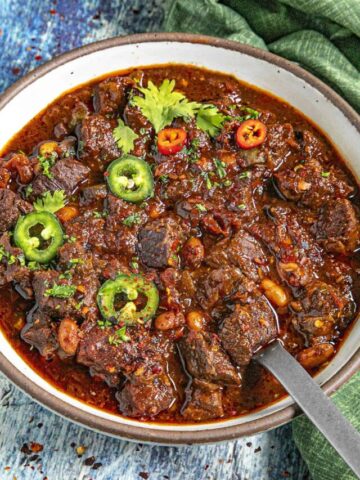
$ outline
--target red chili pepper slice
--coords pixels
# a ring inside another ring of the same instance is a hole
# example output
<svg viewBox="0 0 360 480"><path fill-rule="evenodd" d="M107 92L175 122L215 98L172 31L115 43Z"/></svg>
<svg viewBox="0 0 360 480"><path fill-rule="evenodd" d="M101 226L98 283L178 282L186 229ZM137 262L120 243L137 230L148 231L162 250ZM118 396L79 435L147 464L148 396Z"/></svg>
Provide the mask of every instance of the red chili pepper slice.
<svg viewBox="0 0 360 480"><path fill-rule="evenodd" d="M239 147L243 149L251 149L256 147L262 144L266 137L267 129L265 125L261 121L253 119L249 119L242 123L238 128L236 132L236 142Z"/></svg>
<svg viewBox="0 0 360 480"><path fill-rule="evenodd" d="M159 152L164 155L169 155L174 154L182 150L186 142L187 134L185 130L180 128L165 128L158 133L158 137L157 144Z"/></svg>

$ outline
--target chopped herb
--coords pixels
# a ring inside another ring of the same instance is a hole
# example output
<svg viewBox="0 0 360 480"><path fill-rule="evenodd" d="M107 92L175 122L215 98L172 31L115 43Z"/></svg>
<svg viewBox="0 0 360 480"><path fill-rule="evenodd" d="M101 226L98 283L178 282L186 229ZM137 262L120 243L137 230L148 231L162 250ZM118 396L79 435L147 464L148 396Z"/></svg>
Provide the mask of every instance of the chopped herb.
<svg viewBox="0 0 360 480"><path fill-rule="evenodd" d="M25 191L25 197L28 198L31 194L33 192L33 188L31 184L27 186L24 191Z"/></svg>
<svg viewBox="0 0 360 480"><path fill-rule="evenodd" d="M245 120L250 119L257 119L259 116L260 114L261 113L256 110L249 107L241 107L241 110L247 113Z"/></svg>
<svg viewBox="0 0 360 480"><path fill-rule="evenodd" d="M242 172L238 177L240 179L245 179L250 178L251 174L249 171L244 171L246 172Z"/></svg>
<svg viewBox="0 0 360 480"><path fill-rule="evenodd" d="M201 175L205 180L206 186L209 191L212 187L213 186L211 181L209 177L209 173L207 172L202 172Z"/></svg>
<svg viewBox="0 0 360 480"><path fill-rule="evenodd" d="M330 176L330 172L328 171L323 171L321 174L322 177L327 178Z"/></svg>
<svg viewBox="0 0 360 480"><path fill-rule="evenodd" d="M71 279L72 277L72 273L69 271L65 271L65 272L59 275L59 279Z"/></svg>
<svg viewBox="0 0 360 480"><path fill-rule="evenodd" d="M39 263L34 261L30 261L27 266L29 269L29 270L33 271L41 269L41 267Z"/></svg>
<svg viewBox="0 0 360 480"><path fill-rule="evenodd" d="M132 267L135 271L136 270L139 268L139 264L137 260L139 259L135 258L130 262L131 269Z"/></svg>
<svg viewBox="0 0 360 480"><path fill-rule="evenodd" d="M130 227L141 222L141 218L139 214L138 213L134 213L125 218L122 222L124 225Z"/></svg>
<svg viewBox="0 0 360 480"><path fill-rule="evenodd" d="M80 264L84 264L84 260L79 258L73 258L69 260L70 265L74 266Z"/></svg>
<svg viewBox="0 0 360 480"><path fill-rule="evenodd" d="M72 296L73 296L76 291L76 287L72 285L62 285L54 284L52 288L50 288L45 291L45 295L60 298L68 298Z"/></svg>
<svg viewBox="0 0 360 480"><path fill-rule="evenodd" d="M126 326L124 326L114 332L114 335L109 336L108 339L110 345L112 345L116 346L123 342L128 342L130 341L130 337L126 335Z"/></svg>
<svg viewBox="0 0 360 480"><path fill-rule="evenodd" d="M165 184L168 183L169 179L169 176L167 175L161 175L160 177L159 175L159 180L163 183Z"/></svg>
<svg viewBox="0 0 360 480"><path fill-rule="evenodd" d="M205 212L207 211L206 207L202 204L196 204L195 207L201 212Z"/></svg>
<svg viewBox="0 0 360 480"><path fill-rule="evenodd" d="M140 134L142 135L146 135L148 133L146 129L143 127L140 129Z"/></svg>
<svg viewBox="0 0 360 480"><path fill-rule="evenodd" d="M50 179L52 179L53 175L50 169L55 165L57 157L58 156L56 152L52 152L51 155L47 155L47 156L40 155L37 157L38 159L39 164L42 169L42 171L43 175L44 175Z"/></svg>
<svg viewBox="0 0 360 480"><path fill-rule="evenodd" d="M48 191L43 194L41 199L37 199L34 205L35 210L39 212L42 211L46 211L52 213L56 212L65 206L65 201L66 197L63 190L57 190L52 193Z"/></svg>
<svg viewBox="0 0 360 480"><path fill-rule="evenodd" d="M226 172L225 168L226 164L220 160L215 158L214 161L213 159L215 165L217 174L220 179L222 179L226 176Z"/></svg>
<svg viewBox="0 0 360 480"><path fill-rule="evenodd" d="M8 258L8 265L11 265L15 263L16 262L16 258L13 254L9 254L7 258Z"/></svg>
<svg viewBox="0 0 360 480"><path fill-rule="evenodd" d="M182 117L186 120L196 117L197 126L211 136L215 136L225 121L225 116L219 112L216 106L194 102L190 102L183 93L174 91L175 85L175 80L171 80L165 79L159 87L155 86L150 80L146 88L138 87L139 91L143 94L143 97L135 95L131 100L131 104L138 107L142 113L153 125L156 133L157 133L171 123L176 118Z"/></svg>
<svg viewBox="0 0 360 480"><path fill-rule="evenodd" d="M75 307L75 308L77 311L80 310L80 309L82 306L84 302L82 299L81 301L76 304Z"/></svg>
<svg viewBox="0 0 360 480"><path fill-rule="evenodd" d="M245 210L246 209L246 205L244 204L239 204L238 207L240 210Z"/></svg>
<svg viewBox="0 0 360 480"><path fill-rule="evenodd" d="M113 131L113 136L118 146L122 151L125 154L129 153L134 147L134 142L138 137L138 135L120 119L118 119L118 125Z"/></svg>
<svg viewBox="0 0 360 480"><path fill-rule="evenodd" d="M98 320L97 325L102 329L109 327L111 327L113 324L108 320Z"/></svg>
<svg viewBox="0 0 360 480"><path fill-rule="evenodd" d="M231 180L225 180L223 183L224 186L227 187L231 186L232 184Z"/></svg>
<svg viewBox="0 0 360 480"><path fill-rule="evenodd" d="M8 265L11 265L15 263L17 259L17 257L4 249L6 248L2 245L0 245L0 262L4 257L7 261ZM19 255L20 256L18 258L21 263L20 257L24 257Z"/></svg>
<svg viewBox="0 0 360 480"><path fill-rule="evenodd" d="M25 256L22 254L21 254L17 256L17 258L21 266L25 266L26 264L25 260Z"/></svg>
<svg viewBox="0 0 360 480"><path fill-rule="evenodd" d="M76 236L72 236L68 238L68 243L75 243L77 241L77 237Z"/></svg>

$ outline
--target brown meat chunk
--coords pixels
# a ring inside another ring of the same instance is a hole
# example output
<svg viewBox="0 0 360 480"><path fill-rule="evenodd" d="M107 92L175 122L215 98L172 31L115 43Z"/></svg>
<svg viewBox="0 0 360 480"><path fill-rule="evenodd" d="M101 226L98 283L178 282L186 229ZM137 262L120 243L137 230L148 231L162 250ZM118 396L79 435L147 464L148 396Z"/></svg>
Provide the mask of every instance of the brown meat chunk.
<svg viewBox="0 0 360 480"><path fill-rule="evenodd" d="M197 421L203 421L222 417L224 414L222 403L222 388L218 385L196 379L194 379L191 384L190 390L187 393L189 397L182 410L182 415L186 420Z"/></svg>
<svg viewBox="0 0 360 480"><path fill-rule="evenodd" d="M211 266L216 267L227 265L232 265L241 269L242 272L249 278L254 281L259 281L259 272L261 269L264 273L264 265L266 265L267 261L265 254L259 242L254 237L244 230L240 230L230 239L226 239L216 244L210 251L206 257L205 262Z"/></svg>
<svg viewBox="0 0 360 480"><path fill-rule="evenodd" d="M21 332L21 338L27 343L35 347L43 357L49 358L58 350L58 342L57 338L56 327L47 316L38 312L34 314L32 321L25 325Z"/></svg>
<svg viewBox="0 0 360 480"><path fill-rule="evenodd" d="M359 242L359 222L354 208L351 202L346 199L340 199L327 202L321 210L316 226L316 238L324 247L326 251L348 255L353 253Z"/></svg>
<svg viewBox="0 0 360 480"><path fill-rule="evenodd" d="M106 184L96 184L98 185L93 185L86 187L81 190L80 199L80 206L87 206L102 203L106 198L108 193L107 189Z"/></svg>
<svg viewBox="0 0 360 480"><path fill-rule="evenodd" d="M186 365L188 372L194 377L223 385L230 384L240 384L240 378L234 367L230 361L227 355L222 349L218 338L216 335L205 332L200 332L190 331L180 340L180 346Z"/></svg>
<svg viewBox="0 0 360 480"><path fill-rule="evenodd" d="M303 205L316 209L320 208L326 201L335 198L347 198L354 189L348 182L344 174L334 166L323 166L318 160L310 159L303 164L299 164L292 168L287 168L275 174L276 183L282 195L289 200L299 202Z"/></svg>
<svg viewBox="0 0 360 480"><path fill-rule="evenodd" d="M267 166L272 170L276 170L292 156L298 152L299 148L292 125L288 123L281 124L277 123L267 126L267 134L263 150L265 151L267 162Z"/></svg>
<svg viewBox="0 0 360 480"><path fill-rule="evenodd" d="M132 417L152 417L169 408L175 400L175 394L170 380L165 373L158 375L154 374L146 375L133 375L129 381L125 385L121 391L116 394L116 397L119 402L119 407L122 414Z"/></svg>
<svg viewBox="0 0 360 480"><path fill-rule="evenodd" d="M219 333L220 338L223 346L235 363L240 366L247 365L250 361L253 355L257 350L271 341L277 336L277 325L276 318L272 309L266 299L262 296L253 298L252 302L245 305L236 304L232 314L224 320Z"/></svg>
<svg viewBox="0 0 360 480"><path fill-rule="evenodd" d="M289 285L293 287L303 286L307 284L317 277L317 272L323 262L322 251L305 229L300 223L295 211L285 207L276 206L268 209L268 218L251 226L250 230L253 235L261 240L266 245L277 260L277 270L282 279Z"/></svg>
<svg viewBox="0 0 360 480"><path fill-rule="evenodd" d="M40 195L48 191L53 192L57 190L64 190L67 196L73 194L78 185L87 179L90 171L88 167L70 156L69 158L59 159L50 170L52 177L51 179L41 173L35 179L32 184L32 198Z"/></svg>
<svg viewBox="0 0 360 480"><path fill-rule="evenodd" d="M112 77L101 82L95 86L94 91L93 103L95 112L103 115L116 114L125 106L127 94L130 88L134 85L134 81L128 77Z"/></svg>
<svg viewBox="0 0 360 480"><path fill-rule="evenodd" d="M161 218L148 223L145 227L140 230L138 237L138 250L141 261L149 267L158 268L165 268L168 266L173 266L176 262L173 257L185 239L181 225L171 217L166 218Z"/></svg>
<svg viewBox="0 0 360 480"><path fill-rule="evenodd" d="M339 330L345 327L353 316L354 312L354 304L351 295L345 293L333 286L321 281L315 281L308 285L299 301L292 302L291 306L294 312L292 322L296 329L312 338L313 337L323 337L329 340L336 338L339 334Z"/></svg>
<svg viewBox="0 0 360 480"><path fill-rule="evenodd" d="M113 134L113 130L117 124L116 120L111 120L99 114L95 114L87 117L83 120L79 132L79 139L82 145L81 154L81 158L87 161L90 166L98 170L103 171L108 163L117 158L121 155L121 152L117 146Z"/></svg>
<svg viewBox="0 0 360 480"><path fill-rule="evenodd" d="M23 200L16 194L11 190L0 188L0 201L1 205L0 218L0 232L4 232L14 227L20 215L28 213L32 210L31 204Z"/></svg>
<svg viewBox="0 0 360 480"><path fill-rule="evenodd" d="M27 267L21 264L20 259L23 258L23 254L22 250L11 245L9 232L5 232L0 238L0 248L3 250L0 262L0 287L11 282L16 282L21 288L23 293L30 298L33 296L33 291L31 285L31 273Z"/></svg>

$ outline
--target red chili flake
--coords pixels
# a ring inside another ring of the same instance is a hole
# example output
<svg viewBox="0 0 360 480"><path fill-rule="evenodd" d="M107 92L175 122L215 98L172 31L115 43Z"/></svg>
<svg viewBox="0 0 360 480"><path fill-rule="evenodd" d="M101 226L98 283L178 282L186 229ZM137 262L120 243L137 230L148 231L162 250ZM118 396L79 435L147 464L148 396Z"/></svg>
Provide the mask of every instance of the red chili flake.
<svg viewBox="0 0 360 480"><path fill-rule="evenodd" d="M50 9L49 13L52 15L54 15L58 12L54 9Z"/></svg>
<svg viewBox="0 0 360 480"><path fill-rule="evenodd" d="M261 451L261 447L260 446L258 447L254 450L254 453L257 453Z"/></svg>
<svg viewBox="0 0 360 480"><path fill-rule="evenodd" d="M290 477L290 473L287 471L283 471L281 475L286 478L289 478Z"/></svg>
<svg viewBox="0 0 360 480"><path fill-rule="evenodd" d="M100 468L101 466L102 468L102 463L98 462L96 463L94 463L92 467L93 470L96 470Z"/></svg>
<svg viewBox="0 0 360 480"><path fill-rule="evenodd" d="M251 447L252 446L252 442L248 442L247 441L246 446Z"/></svg>
<svg viewBox="0 0 360 480"><path fill-rule="evenodd" d="M20 68L18 67L14 67L12 68L12 72L14 75L18 75L20 72Z"/></svg>
<svg viewBox="0 0 360 480"><path fill-rule="evenodd" d="M9 466L7 466L3 469L6 471L10 471L11 467Z"/></svg>
<svg viewBox="0 0 360 480"><path fill-rule="evenodd" d="M95 461L95 457L93 455L92 457L88 457L86 460L85 458L84 465L89 466L93 465Z"/></svg>
<svg viewBox="0 0 360 480"><path fill-rule="evenodd" d="M204 468L205 472L209 467L209 466L207 463Z"/></svg>
<svg viewBox="0 0 360 480"><path fill-rule="evenodd" d="M43 445L40 444L35 442L31 442L30 444L30 448L33 453L37 453L42 451L43 449Z"/></svg>
<svg viewBox="0 0 360 480"><path fill-rule="evenodd" d="M25 454L28 455L30 455L32 452L27 443L24 443L21 448L20 451Z"/></svg>
<svg viewBox="0 0 360 480"><path fill-rule="evenodd" d="M42 56L40 55L35 55L34 59L35 57L35 60L39 61L42 60Z"/></svg>
<svg viewBox="0 0 360 480"><path fill-rule="evenodd" d="M140 471L139 476L145 480L147 480L149 477L149 473L145 472L141 472Z"/></svg>

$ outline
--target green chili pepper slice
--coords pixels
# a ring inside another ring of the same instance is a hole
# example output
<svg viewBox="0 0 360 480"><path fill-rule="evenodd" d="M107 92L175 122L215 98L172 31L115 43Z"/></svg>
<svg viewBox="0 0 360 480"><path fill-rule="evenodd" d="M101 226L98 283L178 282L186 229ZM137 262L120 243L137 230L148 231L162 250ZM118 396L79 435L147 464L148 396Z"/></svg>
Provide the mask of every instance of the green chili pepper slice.
<svg viewBox="0 0 360 480"><path fill-rule="evenodd" d="M133 274L129 275L124 274L120 274L113 280L107 280L101 287L97 296L97 302L101 313L106 321L113 318L128 325L145 322L151 319L155 314L157 310L159 302L159 296L158 291L155 285L140 275ZM123 307L117 310L115 306L116 296L121 294L125 295L128 301ZM132 301L137 299L141 294L147 302L141 310L137 311L137 305Z"/></svg>
<svg viewBox="0 0 360 480"><path fill-rule="evenodd" d="M151 170L148 164L143 160L131 155L126 155L114 161L109 165L107 172L107 182L112 193L123 200L134 203L140 202L152 196L154 189L154 182Z"/></svg>
<svg viewBox="0 0 360 480"><path fill-rule="evenodd" d="M63 243L63 231L61 225L56 216L49 212L42 211L40 212L32 212L19 218L15 227L14 236L14 240L16 245L23 250L25 256L28 260L40 263L49 263L56 255L58 250Z"/></svg>

